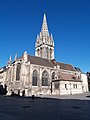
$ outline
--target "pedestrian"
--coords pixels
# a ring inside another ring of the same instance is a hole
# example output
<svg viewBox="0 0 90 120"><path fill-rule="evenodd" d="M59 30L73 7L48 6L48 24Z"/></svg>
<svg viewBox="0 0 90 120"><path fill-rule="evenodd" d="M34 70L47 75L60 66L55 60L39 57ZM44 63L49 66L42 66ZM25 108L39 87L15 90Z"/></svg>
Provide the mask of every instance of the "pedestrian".
<svg viewBox="0 0 90 120"><path fill-rule="evenodd" d="M34 95L32 95L32 100L34 100Z"/></svg>

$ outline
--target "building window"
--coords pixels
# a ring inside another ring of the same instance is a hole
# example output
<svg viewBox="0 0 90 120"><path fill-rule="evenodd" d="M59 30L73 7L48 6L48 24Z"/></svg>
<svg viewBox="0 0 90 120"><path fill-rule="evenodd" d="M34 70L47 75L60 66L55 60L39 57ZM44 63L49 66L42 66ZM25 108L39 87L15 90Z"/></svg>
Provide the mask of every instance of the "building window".
<svg viewBox="0 0 90 120"><path fill-rule="evenodd" d="M73 84L73 88L76 89L77 89L77 84Z"/></svg>
<svg viewBox="0 0 90 120"><path fill-rule="evenodd" d="M32 86L37 86L37 71L35 70L33 71L32 80Z"/></svg>
<svg viewBox="0 0 90 120"><path fill-rule="evenodd" d="M50 58L52 58L52 49L50 49Z"/></svg>
<svg viewBox="0 0 90 120"><path fill-rule="evenodd" d="M80 79L80 76L78 76L78 79Z"/></svg>
<svg viewBox="0 0 90 120"><path fill-rule="evenodd" d="M44 71L42 74L42 86L48 86L48 80L49 76L47 71Z"/></svg>
<svg viewBox="0 0 90 120"><path fill-rule="evenodd" d="M37 51L38 57L39 55L39 48Z"/></svg>
<svg viewBox="0 0 90 120"><path fill-rule="evenodd" d="M17 64L16 73L16 81L20 80L20 74L21 64L19 63Z"/></svg>
<svg viewBox="0 0 90 120"><path fill-rule="evenodd" d="M55 85L55 89L59 89L59 82L55 82L54 85Z"/></svg>
<svg viewBox="0 0 90 120"><path fill-rule="evenodd" d="M55 72L53 72L52 75L52 80L56 79L55 78Z"/></svg>
<svg viewBox="0 0 90 120"><path fill-rule="evenodd" d="M42 48L40 48L40 55L42 58Z"/></svg>
<svg viewBox="0 0 90 120"><path fill-rule="evenodd" d="M65 84L65 88L67 91L67 84Z"/></svg>
<svg viewBox="0 0 90 120"><path fill-rule="evenodd" d="M75 80L76 80L76 77L73 76L72 79Z"/></svg>
<svg viewBox="0 0 90 120"><path fill-rule="evenodd" d="M73 88L75 89L75 84L73 84Z"/></svg>
<svg viewBox="0 0 90 120"><path fill-rule="evenodd" d="M77 83L76 85L76 90L77 88Z"/></svg>

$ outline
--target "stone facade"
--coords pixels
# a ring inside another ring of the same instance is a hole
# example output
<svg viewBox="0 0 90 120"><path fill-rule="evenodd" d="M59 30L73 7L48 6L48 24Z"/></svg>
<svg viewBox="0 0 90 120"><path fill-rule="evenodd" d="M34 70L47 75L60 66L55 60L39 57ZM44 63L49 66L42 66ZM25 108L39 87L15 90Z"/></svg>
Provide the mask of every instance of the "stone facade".
<svg viewBox="0 0 90 120"><path fill-rule="evenodd" d="M54 43L52 35L53 34L49 35L49 33L46 19L46 15L44 14L42 29L39 36L37 36L35 50L35 56L32 56L30 55L25 51L23 55L19 58L18 59L16 54L13 63L11 57L10 58L6 66L5 65L5 69L1 69L0 75L1 77L0 81L3 86L6 85L7 87L7 95L11 95L12 93L16 94L28 96L32 95L49 94L57 94L61 95L66 94L75 94L79 93L88 92L88 88L87 75L82 73L80 70L74 68L72 65L59 62L57 62L54 58Z"/></svg>
<svg viewBox="0 0 90 120"><path fill-rule="evenodd" d="M25 96L29 96L33 94L35 95L44 94L61 94L59 95L68 94L75 94L79 93L88 92L87 78L86 74L84 74L81 72L76 70L73 66L69 64L59 63L54 60L54 62L46 59L33 56L28 55L25 51L23 55L23 56L15 61L13 63L8 65L6 69L6 78L4 83L8 86L7 87L8 93L6 94L10 95L13 91L16 95L17 94L23 95L25 92Z"/></svg>

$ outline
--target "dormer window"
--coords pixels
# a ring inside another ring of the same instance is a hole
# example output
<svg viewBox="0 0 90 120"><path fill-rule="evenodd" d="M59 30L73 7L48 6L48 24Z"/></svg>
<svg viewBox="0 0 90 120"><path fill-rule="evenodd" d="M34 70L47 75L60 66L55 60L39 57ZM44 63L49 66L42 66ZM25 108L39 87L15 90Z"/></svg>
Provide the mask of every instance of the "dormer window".
<svg viewBox="0 0 90 120"><path fill-rule="evenodd" d="M75 79L77 78L73 76L72 79L76 80Z"/></svg>

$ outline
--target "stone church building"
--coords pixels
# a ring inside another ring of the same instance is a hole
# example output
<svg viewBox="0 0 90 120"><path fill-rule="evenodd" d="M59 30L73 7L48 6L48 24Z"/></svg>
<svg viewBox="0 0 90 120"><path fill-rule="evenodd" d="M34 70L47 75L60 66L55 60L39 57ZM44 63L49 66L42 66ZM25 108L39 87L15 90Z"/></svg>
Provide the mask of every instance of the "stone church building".
<svg viewBox="0 0 90 120"><path fill-rule="evenodd" d="M35 47L35 56L30 55L25 51L21 57L19 59L16 54L13 63L11 57L10 58L6 66L0 69L0 83L4 88L6 85L7 91L7 95L11 95L12 93L21 95L29 96L33 94L35 95L46 94L57 94L61 95L66 94L75 94L79 93L88 92L88 88L87 75L82 72L81 71L79 68L74 68L71 64L67 64L59 62L56 61L54 57L54 42L52 34L49 33L48 28L46 17L46 15L44 14L41 32L39 33L41 34L37 35Z"/></svg>

